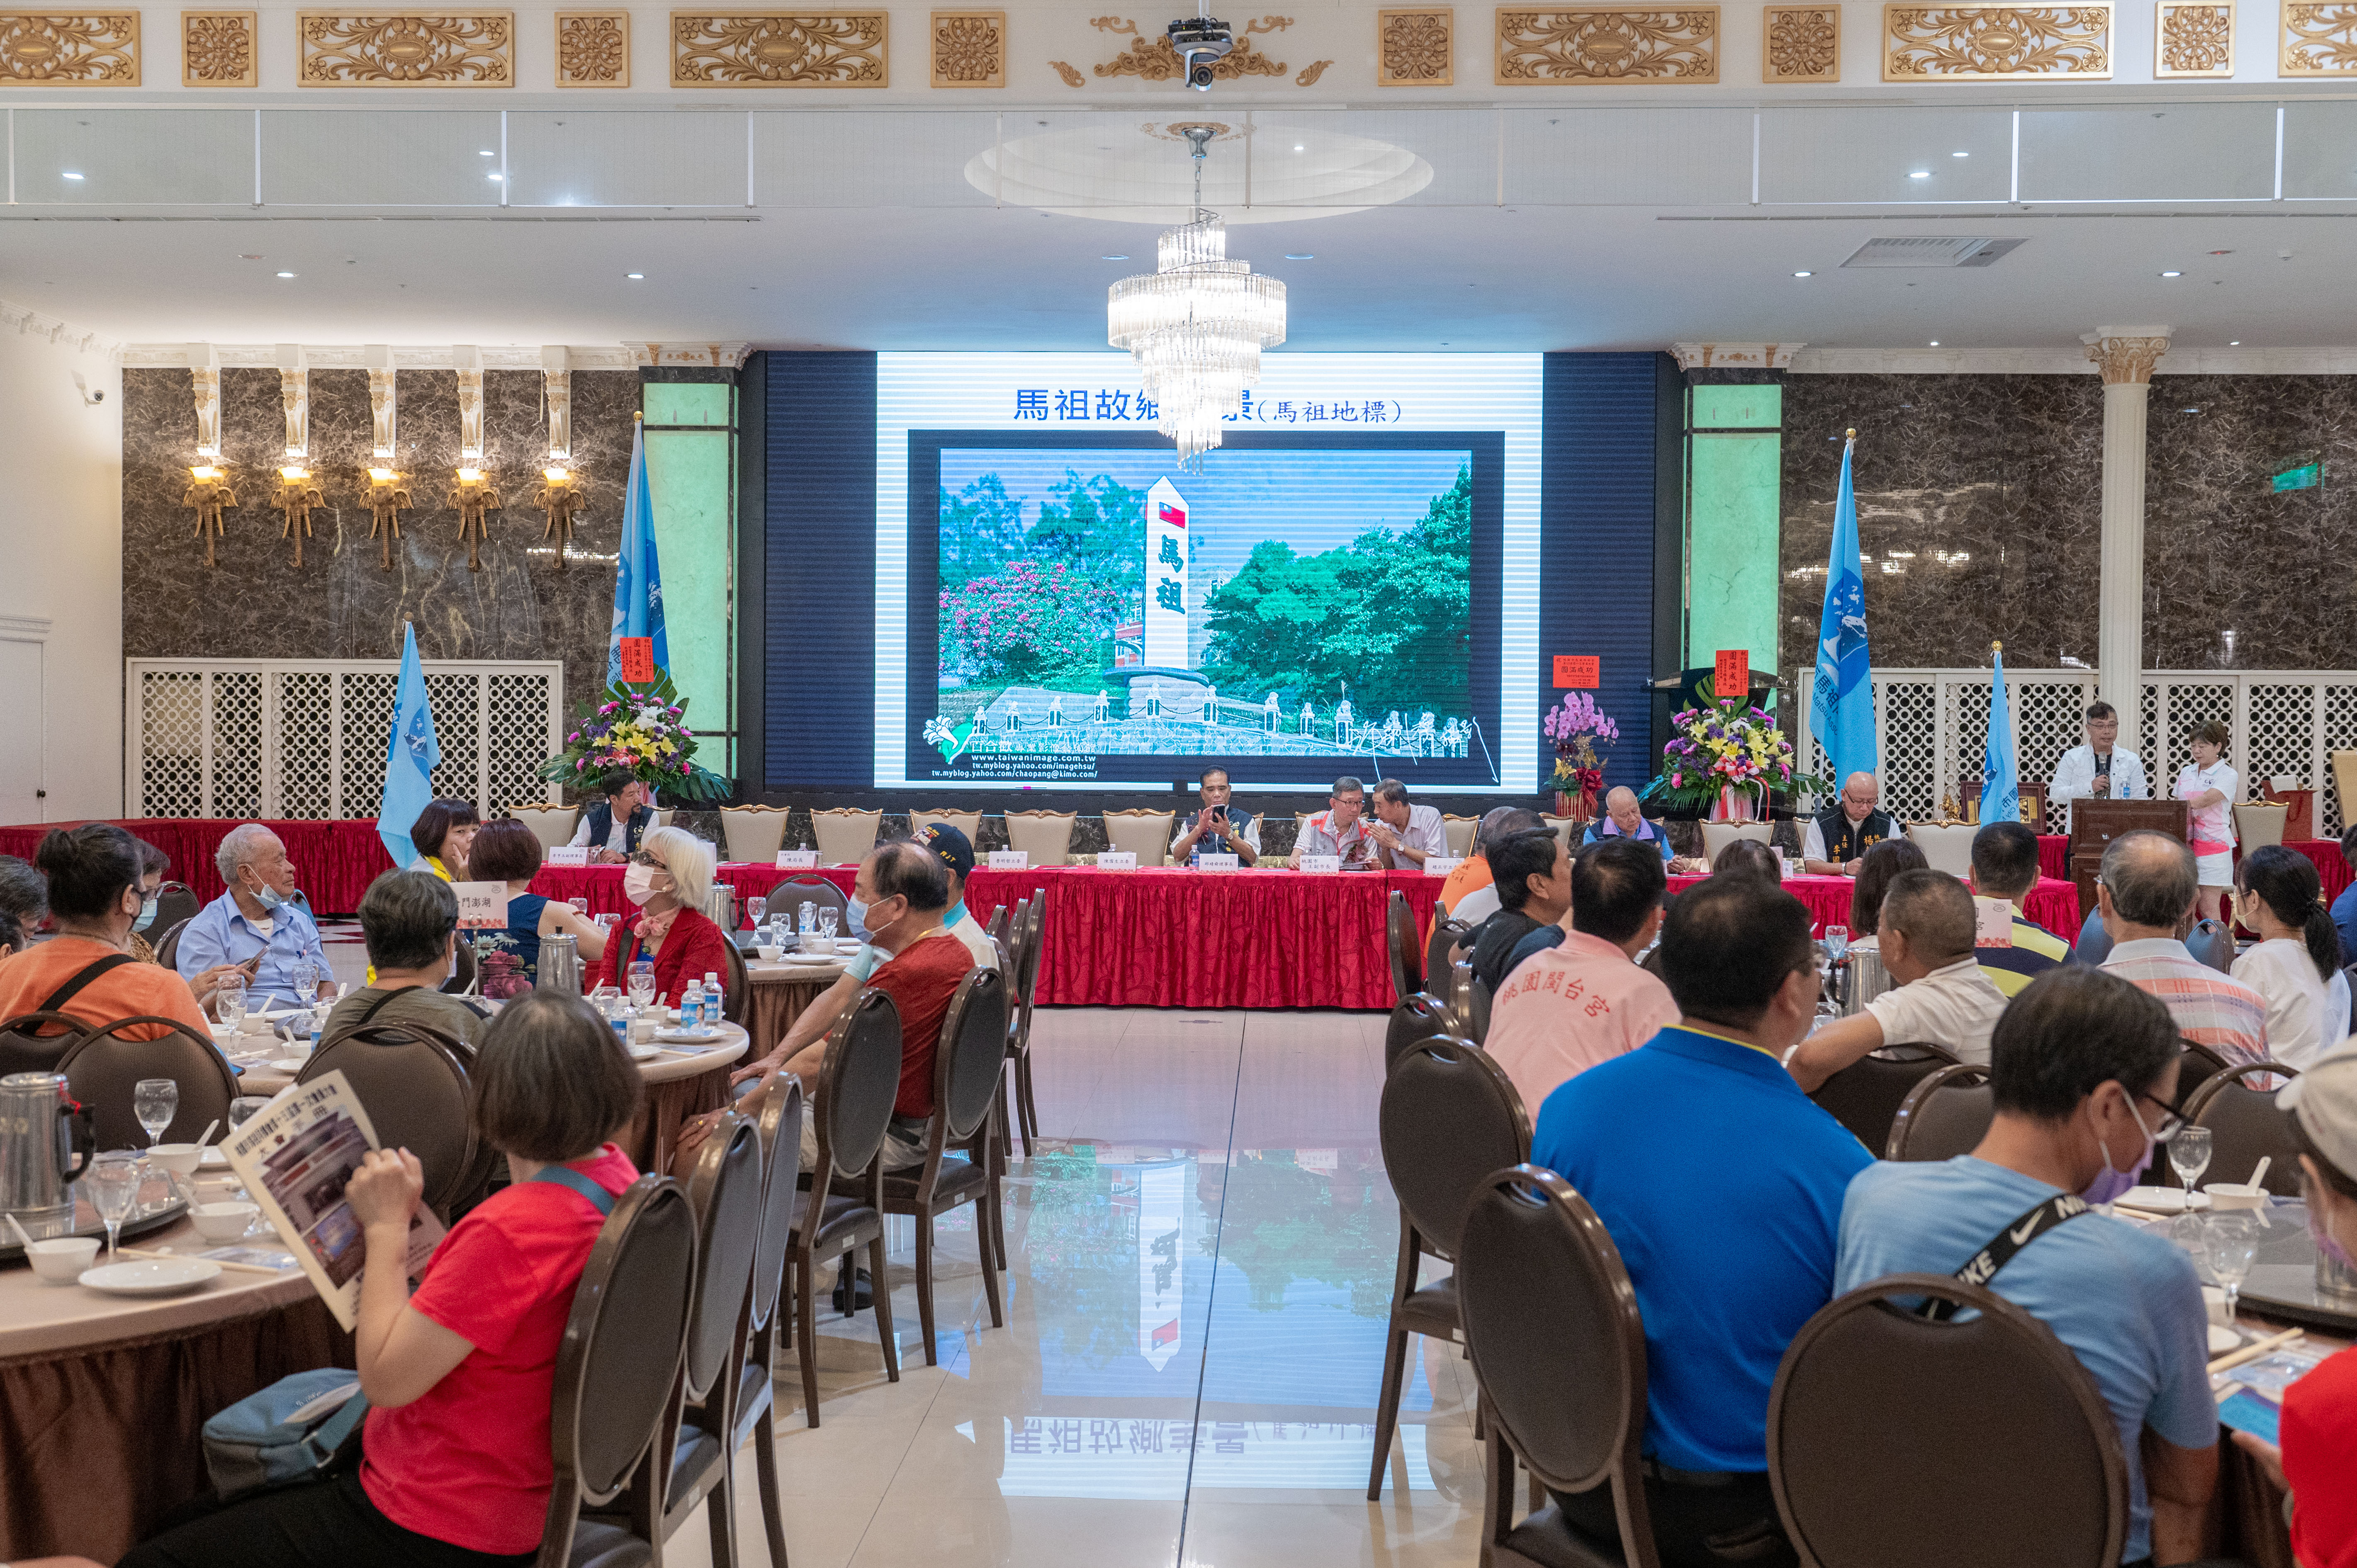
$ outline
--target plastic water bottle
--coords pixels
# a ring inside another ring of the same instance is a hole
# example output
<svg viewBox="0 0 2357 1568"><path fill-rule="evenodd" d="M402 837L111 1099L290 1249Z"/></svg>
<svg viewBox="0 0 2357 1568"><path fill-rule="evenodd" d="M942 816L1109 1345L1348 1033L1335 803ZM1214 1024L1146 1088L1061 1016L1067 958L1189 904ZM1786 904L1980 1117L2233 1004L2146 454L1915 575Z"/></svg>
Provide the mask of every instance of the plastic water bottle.
<svg viewBox="0 0 2357 1568"><path fill-rule="evenodd" d="M693 1032L700 1026L702 1009L702 988L698 982L691 980L686 983L681 1001L679 1027L683 1031Z"/></svg>
<svg viewBox="0 0 2357 1568"><path fill-rule="evenodd" d="M715 1030L722 1021L722 1014L724 993L716 972L707 972L703 982L702 1027Z"/></svg>

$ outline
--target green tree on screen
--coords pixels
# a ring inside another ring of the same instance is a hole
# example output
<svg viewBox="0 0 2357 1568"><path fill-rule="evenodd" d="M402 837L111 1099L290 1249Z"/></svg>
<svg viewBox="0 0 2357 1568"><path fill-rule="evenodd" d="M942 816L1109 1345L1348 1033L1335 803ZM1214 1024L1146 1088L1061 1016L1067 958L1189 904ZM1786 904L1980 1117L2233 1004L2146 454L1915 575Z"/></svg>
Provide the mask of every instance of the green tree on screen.
<svg viewBox="0 0 2357 1568"><path fill-rule="evenodd" d="M1061 563L1071 579L1115 592L1125 616L1134 618L1143 615L1145 585L1144 551L1146 491L1126 487L1103 473L1085 481L1069 467L1063 481L1050 488L1051 499L1044 502L1025 540L1028 554L1044 569Z"/></svg>
<svg viewBox="0 0 2357 1568"><path fill-rule="evenodd" d="M945 488L941 491L941 587L953 594L974 578L989 576L1024 552L1023 498L1009 496L997 474L985 474L953 495Z"/></svg>

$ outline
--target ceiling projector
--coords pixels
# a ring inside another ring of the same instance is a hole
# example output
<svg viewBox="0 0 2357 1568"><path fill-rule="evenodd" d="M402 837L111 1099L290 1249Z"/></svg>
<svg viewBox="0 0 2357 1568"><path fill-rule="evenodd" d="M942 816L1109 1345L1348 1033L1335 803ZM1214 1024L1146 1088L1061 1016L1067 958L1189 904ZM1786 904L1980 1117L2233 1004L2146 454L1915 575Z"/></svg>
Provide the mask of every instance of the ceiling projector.
<svg viewBox="0 0 2357 1568"><path fill-rule="evenodd" d="M1227 23L1205 16L1171 21L1167 30L1169 40L1181 59L1188 86L1199 91L1209 91L1214 81L1213 66L1233 48L1232 31Z"/></svg>

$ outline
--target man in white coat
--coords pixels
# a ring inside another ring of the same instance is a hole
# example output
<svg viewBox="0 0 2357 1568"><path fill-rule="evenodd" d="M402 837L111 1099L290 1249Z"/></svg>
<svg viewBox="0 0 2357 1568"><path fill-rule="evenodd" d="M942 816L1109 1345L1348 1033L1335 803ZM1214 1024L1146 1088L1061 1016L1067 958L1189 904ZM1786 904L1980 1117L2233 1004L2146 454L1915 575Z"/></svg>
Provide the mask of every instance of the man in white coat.
<svg viewBox="0 0 2357 1568"><path fill-rule="evenodd" d="M2152 798L2142 762L2135 752L2115 746L2120 725L2115 708L2099 700L2086 710L2087 742L2063 754L2050 785L2049 801L2063 810L2062 831L2071 831L2071 803L2081 798L2147 800Z"/></svg>

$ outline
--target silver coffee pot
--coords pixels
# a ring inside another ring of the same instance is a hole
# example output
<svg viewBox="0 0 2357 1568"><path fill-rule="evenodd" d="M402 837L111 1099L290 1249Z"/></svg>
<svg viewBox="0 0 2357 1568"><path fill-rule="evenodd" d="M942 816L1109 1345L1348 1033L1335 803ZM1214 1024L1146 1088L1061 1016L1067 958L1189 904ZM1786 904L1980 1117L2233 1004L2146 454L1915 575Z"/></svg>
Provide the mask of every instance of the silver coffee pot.
<svg viewBox="0 0 2357 1568"><path fill-rule="evenodd" d="M94 1110L72 1099L64 1074L25 1071L0 1077L0 1209L25 1216L70 1212L72 1199L69 1184L85 1169L95 1150Z"/></svg>
<svg viewBox="0 0 2357 1568"><path fill-rule="evenodd" d="M1880 959L1878 948L1853 944L1845 957L1846 978L1840 1000L1840 1010L1843 1016L1853 1016L1864 1010L1866 1004L1892 988L1892 982Z"/></svg>
<svg viewBox="0 0 2357 1568"><path fill-rule="evenodd" d="M717 925L724 933L734 933L737 927L737 893L734 885L716 881L707 895L703 912Z"/></svg>
<svg viewBox="0 0 2357 1568"><path fill-rule="evenodd" d="M535 989L567 995L583 994L581 962L575 937L567 932L541 937Z"/></svg>

